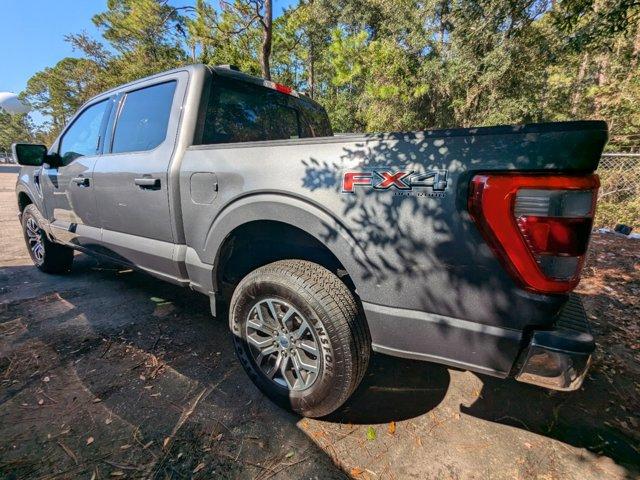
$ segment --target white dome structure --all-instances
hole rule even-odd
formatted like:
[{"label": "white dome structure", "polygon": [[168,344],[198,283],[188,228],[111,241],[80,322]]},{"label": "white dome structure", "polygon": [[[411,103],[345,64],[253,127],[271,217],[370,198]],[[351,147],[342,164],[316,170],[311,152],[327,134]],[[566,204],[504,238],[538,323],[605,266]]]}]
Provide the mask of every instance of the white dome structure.
[{"label": "white dome structure", "polygon": [[21,114],[29,112],[30,108],[21,101],[16,94],[9,92],[0,92],[0,109],[1,109],[10,114]]}]

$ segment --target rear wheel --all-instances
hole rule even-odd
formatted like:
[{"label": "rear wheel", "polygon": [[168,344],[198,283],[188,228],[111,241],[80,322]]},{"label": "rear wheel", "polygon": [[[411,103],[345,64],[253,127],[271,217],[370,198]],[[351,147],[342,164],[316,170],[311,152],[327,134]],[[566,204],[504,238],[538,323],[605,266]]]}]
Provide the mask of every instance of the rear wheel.
[{"label": "rear wheel", "polygon": [[312,417],[325,416],[339,408],[355,390],[364,375],[370,355],[370,343],[367,329],[356,300],[344,283],[330,271],[315,263],[299,260],[283,260],[261,267],[247,275],[238,285],[232,297],[229,311],[237,354],[243,366],[255,384],[275,402],[305,416]]},{"label": "rear wheel", "polygon": [[38,222],[37,210],[35,205],[31,204],[26,206],[22,214],[22,224],[25,241],[30,255],[36,267],[42,271],[48,273],[63,273],[68,272],[71,268],[73,260],[74,252],[71,248],[51,242],[48,238]]}]

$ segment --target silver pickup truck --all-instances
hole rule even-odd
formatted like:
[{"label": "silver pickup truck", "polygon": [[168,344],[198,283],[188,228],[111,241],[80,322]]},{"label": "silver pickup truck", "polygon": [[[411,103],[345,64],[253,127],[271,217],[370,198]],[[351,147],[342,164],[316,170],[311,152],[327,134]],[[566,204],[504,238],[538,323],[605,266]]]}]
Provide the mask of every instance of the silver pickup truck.
[{"label": "silver pickup truck", "polygon": [[372,351],[407,358],[430,361],[503,378],[508,377],[554,389],[573,390],[581,386],[595,345],[579,299],[570,293],[578,282],[590,236],[599,182],[594,173],[607,138],[606,123],[595,121],[361,135],[333,135],[326,111],[314,101],[285,86],[244,74],[231,67],[193,65],[146,78],[98,95],[81,108],[51,147],[15,143],[14,156],[23,167],[17,182],[17,200],[29,252],[37,268],[50,274],[70,271],[75,250],[100,255],[210,296],[212,314],[227,314],[238,357],[254,383],[275,401],[307,417],[325,416],[341,406],[362,380]]}]

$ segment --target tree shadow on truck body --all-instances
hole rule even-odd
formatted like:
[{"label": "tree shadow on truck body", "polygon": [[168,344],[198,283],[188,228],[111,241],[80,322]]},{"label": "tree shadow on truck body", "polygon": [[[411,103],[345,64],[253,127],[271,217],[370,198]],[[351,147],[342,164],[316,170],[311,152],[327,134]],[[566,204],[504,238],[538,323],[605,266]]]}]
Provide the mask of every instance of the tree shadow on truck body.
[{"label": "tree shadow on truck body", "polygon": [[[340,137],[346,144],[340,159],[332,160],[316,155],[301,159],[307,170],[301,184],[311,191],[327,189],[342,197],[341,221],[354,237],[355,245],[365,253],[362,280],[376,283],[380,291],[392,292],[402,299],[410,298],[412,305],[408,308],[490,324],[513,320],[512,328],[525,330],[537,321],[549,326],[553,320],[552,314],[545,318],[544,304],[525,312],[519,308],[519,296],[524,303],[530,300],[507,275],[485,243],[467,212],[469,180],[477,173],[491,171],[521,171],[558,173],[562,171],[589,172],[595,168],[606,137],[606,131],[590,132],[552,132],[547,124],[537,132],[518,127],[496,129],[496,135],[477,135],[474,129],[383,135],[348,136]],[[480,418],[526,429],[611,458],[635,471],[640,468],[638,442],[611,426],[602,411],[607,405],[608,385],[594,372],[579,392],[571,393],[552,392],[511,380],[501,380],[482,375],[483,387],[478,399],[469,407],[461,406],[461,412]],[[448,184],[443,197],[401,193],[393,188],[385,190],[356,185],[352,194],[343,192],[343,174],[347,172],[388,171],[447,171]],[[515,360],[512,353],[497,348],[493,353],[496,366]],[[324,240],[329,246],[340,233],[327,225]],[[439,341],[446,342],[449,331],[441,324]],[[483,347],[479,344],[468,343],[459,347],[472,350]]]},{"label": "tree shadow on truck body", "polygon": [[[319,203],[324,199],[339,226],[325,225],[321,238],[327,246],[339,249],[340,236],[351,236],[351,251],[345,256],[353,260],[348,271],[368,312],[368,321],[377,323],[377,331],[371,334],[382,351],[424,352],[453,366],[475,366],[476,370],[504,376],[510,371],[518,352],[527,341],[526,336],[534,326],[549,327],[566,299],[557,295],[530,295],[515,284],[485,241],[467,211],[470,181],[476,173],[515,171],[556,173],[563,171],[585,172],[595,167],[607,133],[601,124],[554,124],[383,134],[337,136],[334,141],[299,159],[305,170],[300,183],[309,198]],[[422,324],[414,318],[393,318],[401,327],[397,333],[383,325],[379,306],[396,308],[396,317],[422,311]],[[427,180],[419,186],[375,185],[397,173],[427,175]],[[345,174],[370,174],[368,179],[352,187],[343,183]]]}]

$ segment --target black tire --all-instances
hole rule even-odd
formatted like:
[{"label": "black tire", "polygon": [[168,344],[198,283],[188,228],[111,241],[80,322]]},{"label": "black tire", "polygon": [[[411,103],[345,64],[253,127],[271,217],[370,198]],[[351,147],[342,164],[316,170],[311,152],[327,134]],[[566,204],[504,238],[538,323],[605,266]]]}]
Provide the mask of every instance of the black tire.
[{"label": "black tire", "polygon": [[[371,350],[369,333],[358,303],[348,288],[338,277],[322,266],[308,261],[296,260],[281,260],[257,269],[243,278],[234,291],[229,307],[230,322],[237,354],[244,368],[254,383],[276,403],[297,413],[309,417],[322,417],[334,412],[349,398],[361,381],[367,368]],[[250,346],[247,339],[249,315],[257,319],[257,308],[267,302],[275,302],[281,307],[285,303],[296,311],[291,318],[298,314],[310,327],[305,330],[319,348],[319,355],[315,356],[318,367],[318,372],[309,386],[299,390],[280,385],[269,378],[256,362],[256,347]],[[308,373],[304,371],[295,373],[296,380],[303,377],[310,378]],[[291,354],[290,362],[294,362],[293,356],[300,358],[301,352],[297,350]],[[277,348],[282,348],[278,340],[272,343]],[[274,365],[282,365],[278,360],[273,360]],[[272,319],[273,315],[266,310],[268,318]],[[279,358],[280,353],[276,352],[271,355]]]},{"label": "black tire", "polygon": [[[29,204],[25,208],[22,214],[22,223],[23,233],[29,254],[36,267],[42,271],[47,273],[56,274],[66,273],[71,269],[74,256],[74,250],[65,246],[51,242],[42,228],[38,220],[40,216],[35,205]],[[39,238],[41,248],[37,254],[33,247],[36,242],[34,235]]]}]

